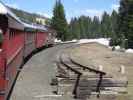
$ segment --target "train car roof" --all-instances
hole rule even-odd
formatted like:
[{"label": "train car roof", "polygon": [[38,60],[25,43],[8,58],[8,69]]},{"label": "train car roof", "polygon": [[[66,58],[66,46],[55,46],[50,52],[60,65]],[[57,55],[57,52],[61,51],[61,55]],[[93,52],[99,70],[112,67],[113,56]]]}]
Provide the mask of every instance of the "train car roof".
[{"label": "train car roof", "polygon": [[37,32],[38,31],[43,31],[41,32],[48,31],[47,27],[43,25],[36,25]]},{"label": "train car roof", "polygon": [[23,23],[25,27],[25,31],[32,32],[38,31],[41,32],[45,32],[49,30],[43,25],[31,24]]},{"label": "train car roof", "polygon": [[9,21],[8,25],[9,25],[10,28],[13,28],[27,31],[37,31],[35,30],[42,31],[47,31],[47,28],[45,26],[39,25],[28,24],[24,22],[21,21],[9,8],[10,7],[8,7],[1,2],[0,3],[0,14],[5,15],[8,17]]},{"label": "train car roof", "polygon": [[22,30],[24,30],[24,26],[21,21],[9,8],[1,2],[0,3],[0,14],[5,15],[8,17],[9,23],[8,24],[10,28],[14,28]]},{"label": "train car roof", "polygon": [[25,23],[23,21],[24,29],[25,31],[30,32],[35,32],[36,31],[36,27],[34,25]]}]

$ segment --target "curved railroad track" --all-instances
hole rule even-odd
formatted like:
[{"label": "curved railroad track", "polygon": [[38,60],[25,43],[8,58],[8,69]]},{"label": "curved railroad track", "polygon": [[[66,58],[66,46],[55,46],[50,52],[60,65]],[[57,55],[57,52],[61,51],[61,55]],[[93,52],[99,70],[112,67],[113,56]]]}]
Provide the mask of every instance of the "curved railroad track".
[{"label": "curved railroad track", "polygon": [[57,67],[57,73],[56,77],[58,82],[57,87],[57,94],[63,94],[61,95],[69,94],[73,95],[76,98],[84,99],[89,97],[91,95],[95,96],[99,98],[100,96],[100,94],[105,93],[114,94],[113,91],[107,90],[107,88],[116,87],[121,87],[119,88],[126,87],[127,85],[127,83],[125,82],[120,83],[119,81],[113,81],[113,77],[109,75],[105,72],[94,69],[91,66],[90,68],[74,61],[71,56],[73,56],[69,53],[71,53],[71,49],[73,49],[73,48],[85,44],[79,44],[77,45],[73,45],[69,47],[65,48],[64,49],[63,51],[59,53],[57,59],[56,63]]}]

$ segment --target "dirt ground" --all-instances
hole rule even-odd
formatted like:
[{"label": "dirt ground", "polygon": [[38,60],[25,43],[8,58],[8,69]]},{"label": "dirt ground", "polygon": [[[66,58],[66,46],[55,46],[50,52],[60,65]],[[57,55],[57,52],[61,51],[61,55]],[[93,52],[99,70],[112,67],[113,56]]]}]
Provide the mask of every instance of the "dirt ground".
[{"label": "dirt ground", "polygon": [[[108,74],[113,76],[116,80],[121,78],[122,80],[126,78],[128,81],[128,94],[126,95],[119,96],[119,99],[117,100],[133,100],[133,54],[129,53],[126,53],[118,51],[113,51],[107,47],[97,43],[90,43],[88,44],[84,44],[77,47],[73,49],[72,48],[72,53],[71,53],[74,57],[76,61],[80,62],[80,63],[96,69],[99,69],[99,66],[103,66],[102,71],[106,72]],[[120,66],[125,66],[125,74],[122,74],[120,71]]]}]

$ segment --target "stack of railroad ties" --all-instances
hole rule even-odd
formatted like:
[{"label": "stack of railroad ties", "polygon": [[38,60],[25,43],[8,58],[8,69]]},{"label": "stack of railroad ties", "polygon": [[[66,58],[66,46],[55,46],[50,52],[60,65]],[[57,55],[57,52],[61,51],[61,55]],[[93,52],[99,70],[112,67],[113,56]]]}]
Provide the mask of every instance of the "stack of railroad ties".
[{"label": "stack of railroad ties", "polygon": [[[55,94],[56,93],[59,95],[70,95],[74,97],[75,98],[83,100],[89,98],[90,96],[98,98],[102,95],[115,95],[124,93],[128,92],[126,90],[128,82],[127,83],[127,79],[124,78],[120,79],[114,79],[113,76],[103,71],[102,70],[102,66],[99,66],[99,69],[94,69],[90,67],[90,68],[80,64],[74,61],[71,51],[66,49],[61,53],[58,55],[56,64],[57,66],[57,72],[56,79],[53,80],[53,84],[54,83],[56,82],[55,86],[56,86]],[[122,71],[119,73],[123,73],[123,68]]]}]

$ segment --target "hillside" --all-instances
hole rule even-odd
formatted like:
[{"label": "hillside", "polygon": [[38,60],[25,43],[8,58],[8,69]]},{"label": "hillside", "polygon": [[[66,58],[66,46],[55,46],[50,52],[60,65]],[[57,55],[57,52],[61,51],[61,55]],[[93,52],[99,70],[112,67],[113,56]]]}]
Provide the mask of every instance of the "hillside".
[{"label": "hillside", "polygon": [[22,10],[9,7],[9,9],[15,13],[21,20],[27,23],[35,23],[42,24],[42,23],[37,21],[36,19],[39,18],[43,20],[47,20],[45,21],[50,20],[44,16],[34,13],[30,13]]}]

